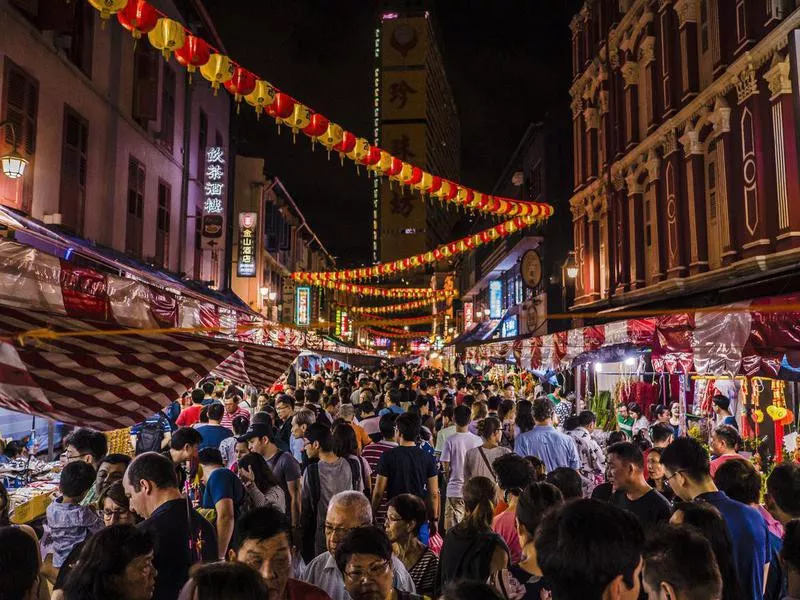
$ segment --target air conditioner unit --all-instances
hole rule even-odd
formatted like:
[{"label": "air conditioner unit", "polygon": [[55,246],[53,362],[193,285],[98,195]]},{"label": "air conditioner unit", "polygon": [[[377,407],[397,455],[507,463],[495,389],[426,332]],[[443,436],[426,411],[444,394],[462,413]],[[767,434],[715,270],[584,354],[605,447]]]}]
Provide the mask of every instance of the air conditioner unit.
[{"label": "air conditioner unit", "polygon": [[62,213],[45,213],[43,217],[44,223],[50,225],[62,225]]}]

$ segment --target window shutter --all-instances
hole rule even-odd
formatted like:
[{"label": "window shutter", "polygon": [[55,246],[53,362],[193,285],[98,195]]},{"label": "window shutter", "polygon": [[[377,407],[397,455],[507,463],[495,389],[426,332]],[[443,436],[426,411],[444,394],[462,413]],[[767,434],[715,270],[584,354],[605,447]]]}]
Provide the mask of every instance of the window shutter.
[{"label": "window shutter", "polygon": [[[18,67],[12,66],[8,71],[8,82],[6,88],[6,118],[14,124],[18,149],[29,156],[34,154],[35,150],[36,122],[38,103],[38,91],[36,82]],[[12,133],[6,128],[5,139],[9,145],[12,141]]]},{"label": "window shutter", "polygon": [[133,103],[133,118],[141,123],[157,119],[158,87],[158,54],[146,44],[137,44],[135,55],[135,69]]}]

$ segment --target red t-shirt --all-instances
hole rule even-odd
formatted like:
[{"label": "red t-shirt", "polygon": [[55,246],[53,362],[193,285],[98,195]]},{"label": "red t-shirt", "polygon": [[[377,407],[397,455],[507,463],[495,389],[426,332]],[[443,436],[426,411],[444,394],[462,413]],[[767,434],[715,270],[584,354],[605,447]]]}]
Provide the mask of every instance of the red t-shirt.
[{"label": "red t-shirt", "polygon": [[330,600],[329,595],[321,589],[311,584],[295,579],[289,578],[287,584],[287,596],[288,600]]},{"label": "red t-shirt", "polygon": [[201,405],[194,404],[184,409],[183,409],[176,421],[177,425],[181,427],[185,426],[190,427],[199,421],[200,416],[203,406]]}]

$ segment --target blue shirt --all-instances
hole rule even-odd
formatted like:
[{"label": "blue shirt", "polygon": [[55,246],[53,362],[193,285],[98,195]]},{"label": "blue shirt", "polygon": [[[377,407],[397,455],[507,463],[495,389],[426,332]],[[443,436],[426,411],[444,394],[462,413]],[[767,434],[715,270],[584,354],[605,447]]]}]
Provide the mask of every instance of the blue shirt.
[{"label": "blue shirt", "polygon": [[402,407],[398,405],[391,404],[386,408],[382,409],[378,414],[380,416],[384,416],[384,415],[393,413],[398,415],[404,412]]},{"label": "blue shirt", "polygon": [[303,464],[303,457],[304,441],[302,438],[298,439],[292,433],[290,436],[290,446],[291,452],[294,457],[299,463]]},{"label": "blue shirt", "polygon": [[220,425],[210,424],[207,424],[196,427],[197,431],[201,433],[202,439],[198,449],[201,450],[209,447],[214,448],[218,448],[223,440],[232,437],[233,435],[232,431]]},{"label": "blue shirt", "polygon": [[753,508],[730,498],[722,491],[702,493],[695,500],[703,500],[716,507],[722,515],[730,532],[734,555],[734,562],[742,587],[748,598],[755,600],[763,600],[764,567],[770,560],[771,550],[769,546],[768,529],[763,517]]},{"label": "blue shirt", "polygon": [[536,456],[544,462],[547,472],[552,471],[560,467],[569,467],[579,472],[581,462],[574,440],[568,436],[558,432],[553,426],[537,425],[531,430],[516,437],[514,452],[521,456]]},{"label": "blue shirt", "polygon": [[155,425],[160,422],[165,433],[171,433],[173,429],[167,417],[161,412],[152,415],[142,422],[138,423],[131,427],[130,434],[133,435],[138,435],[145,424]]}]

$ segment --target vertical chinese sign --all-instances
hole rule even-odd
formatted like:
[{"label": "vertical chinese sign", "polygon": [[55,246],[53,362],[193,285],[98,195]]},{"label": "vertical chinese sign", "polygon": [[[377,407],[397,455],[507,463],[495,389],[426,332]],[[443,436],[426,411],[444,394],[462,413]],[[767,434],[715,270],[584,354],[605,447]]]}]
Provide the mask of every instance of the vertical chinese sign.
[{"label": "vertical chinese sign", "polygon": [[224,245],[225,217],[225,177],[226,165],[224,148],[217,146],[211,146],[206,149],[206,167],[204,189],[204,197],[202,225],[203,248],[215,251],[222,249]]},{"label": "vertical chinese sign", "polygon": [[257,213],[249,212],[239,213],[239,237],[238,250],[237,273],[238,277],[256,277],[256,244],[255,242],[257,234]]},{"label": "vertical chinese sign", "polygon": [[491,319],[497,319],[501,318],[503,307],[502,299],[503,293],[503,285],[501,280],[492,280],[489,284],[489,315]]},{"label": "vertical chinese sign", "polygon": [[464,302],[463,306],[464,310],[464,330],[466,331],[470,329],[474,323],[474,306],[472,302]]},{"label": "vertical chinese sign", "polygon": [[307,286],[300,286],[296,288],[295,311],[295,325],[302,327],[306,327],[310,325],[311,317],[311,288]]}]

